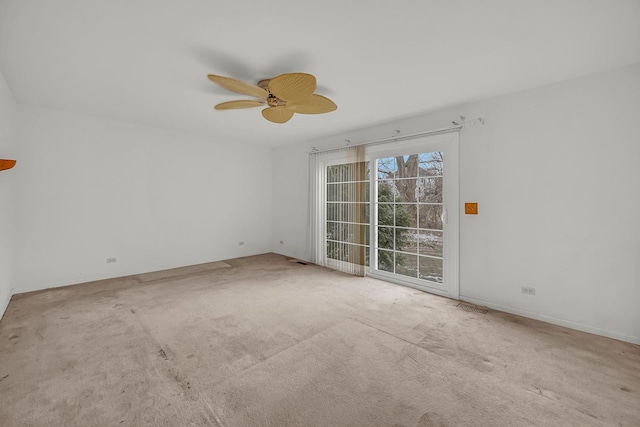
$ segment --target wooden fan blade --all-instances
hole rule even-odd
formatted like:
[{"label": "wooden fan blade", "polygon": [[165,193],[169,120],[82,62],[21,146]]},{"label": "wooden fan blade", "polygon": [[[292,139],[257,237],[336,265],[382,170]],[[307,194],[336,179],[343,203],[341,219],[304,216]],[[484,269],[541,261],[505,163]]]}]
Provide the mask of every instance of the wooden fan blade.
[{"label": "wooden fan blade", "polygon": [[221,103],[216,105],[214,109],[218,110],[241,109],[247,108],[258,107],[264,105],[265,101],[247,100],[239,100],[235,101],[230,101]]},{"label": "wooden fan blade", "polygon": [[262,110],[262,114],[264,118],[272,122],[277,123],[284,123],[290,120],[294,114],[294,112],[287,109],[286,106],[276,106],[274,107],[269,107]]},{"label": "wooden fan blade", "polygon": [[257,97],[261,98],[265,98],[269,95],[266,90],[257,86],[253,85],[234,79],[217,75],[209,74],[208,78],[215,83],[224,88],[235,92],[243,94]]},{"label": "wooden fan blade", "polygon": [[286,108],[296,113],[307,114],[320,114],[337,110],[337,105],[329,99],[323,96],[314,94],[310,97],[301,102],[287,102]]},{"label": "wooden fan blade", "polygon": [[316,89],[316,78],[312,75],[304,73],[290,73],[280,75],[271,79],[268,84],[269,91],[279,99],[289,102],[303,101],[312,95]]}]

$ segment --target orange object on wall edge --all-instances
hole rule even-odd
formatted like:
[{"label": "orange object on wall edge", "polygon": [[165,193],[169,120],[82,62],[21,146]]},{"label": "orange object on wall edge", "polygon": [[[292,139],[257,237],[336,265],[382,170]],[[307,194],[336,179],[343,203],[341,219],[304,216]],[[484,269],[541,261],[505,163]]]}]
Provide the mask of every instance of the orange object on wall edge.
[{"label": "orange object on wall edge", "polygon": [[14,167],[16,163],[16,160],[0,159],[0,171],[2,170],[6,170],[10,169]]},{"label": "orange object on wall edge", "polygon": [[477,215],[478,213],[478,203],[465,203],[465,214]]}]

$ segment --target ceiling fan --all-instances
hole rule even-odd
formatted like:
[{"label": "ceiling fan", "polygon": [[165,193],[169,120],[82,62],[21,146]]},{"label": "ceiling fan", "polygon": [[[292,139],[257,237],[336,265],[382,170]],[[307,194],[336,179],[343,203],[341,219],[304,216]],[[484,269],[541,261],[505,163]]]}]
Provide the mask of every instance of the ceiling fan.
[{"label": "ceiling fan", "polygon": [[217,104],[214,108],[218,110],[241,109],[269,105],[261,111],[264,118],[275,123],[285,123],[293,117],[294,113],[305,114],[319,114],[331,112],[337,109],[336,104],[328,98],[314,93],[316,89],[316,79],[313,75],[304,73],[287,73],[272,78],[259,81],[257,85],[246,83],[232,78],[209,74],[208,78],[220,86],[231,91],[258,98],[259,99],[230,101]]}]

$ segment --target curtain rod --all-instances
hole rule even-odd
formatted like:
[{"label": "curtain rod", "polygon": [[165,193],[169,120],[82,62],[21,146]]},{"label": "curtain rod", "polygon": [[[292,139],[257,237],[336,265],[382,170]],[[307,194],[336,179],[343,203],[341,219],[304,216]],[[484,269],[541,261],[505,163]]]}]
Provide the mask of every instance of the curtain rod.
[{"label": "curtain rod", "polygon": [[[482,117],[466,120],[465,116],[459,116],[461,122],[452,121],[453,126],[434,130],[426,131],[405,135],[398,135],[377,140],[351,145],[349,140],[346,140],[348,145],[320,150],[315,147],[311,147],[309,154],[315,154],[339,151],[355,146],[369,146],[394,141],[392,142],[416,138],[423,136],[442,134],[457,131],[467,127],[472,126],[478,123],[484,125],[484,120]],[[396,130],[397,134],[401,131]]]},{"label": "curtain rod", "polygon": [[427,136],[440,134],[458,131],[464,127],[462,123],[454,126],[434,130],[426,131],[405,135],[398,135],[377,140],[352,145],[348,144],[344,146],[320,150],[313,146],[308,154],[315,154],[339,151],[355,146],[363,145],[368,146],[394,141],[393,142],[416,138],[423,136]]}]

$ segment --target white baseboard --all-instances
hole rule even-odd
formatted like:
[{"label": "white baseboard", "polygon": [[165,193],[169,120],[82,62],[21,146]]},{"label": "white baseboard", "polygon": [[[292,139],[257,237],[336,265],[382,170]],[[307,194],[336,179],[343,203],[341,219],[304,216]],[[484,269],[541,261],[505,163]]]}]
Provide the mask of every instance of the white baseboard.
[{"label": "white baseboard", "polygon": [[221,261],[243,257],[259,255],[267,252],[244,254],[236,256],[231,256],[226,258],[204,259],[200,259],[173,264],[161,264],[153,266],[147,266],[136,269],[130,269],[122,270],[111,273],[87,276],[70,279],[58,280],[45,283],[20,285],[18,289],[14,290],[13,294],[19,294],[81,284],[105,280],[114,279],[142,274],[202,264]]},{"label": "white baseboard", "polygon": [[570,321],[523,310],[501,305],[478,299],[460,295],[459,299],[463,301],[516,315],[518,315],[577,330],[611,338],[635,344],[640,344],[640,337],[636,337],[631,335],[605,330],[590,326]]},{"label": "white baseboard", "polygon": [[13,289],[11,289],[4,301],[1,302],[0,309],[0,321],[1,321],[6,310],[7,309],[11,299],[13,295]]},{"label": "white baseboard", "polygon": [[296,259],[307,262],[311,262],[308,256],[306,255],[302,255],[289,252],[285,250],[273,250],[272,253],[286,257]]},{"label": "white baseboard", "polygon": [[56,281],[43,284],[33,284],[22,286],[14,294],[20,294],[57,288],[82,284],[98,281],[130,276],[144,273],[136,272],[130,272],[125,271],[110,275],[104,275],[88,276],[84,278]]}]

